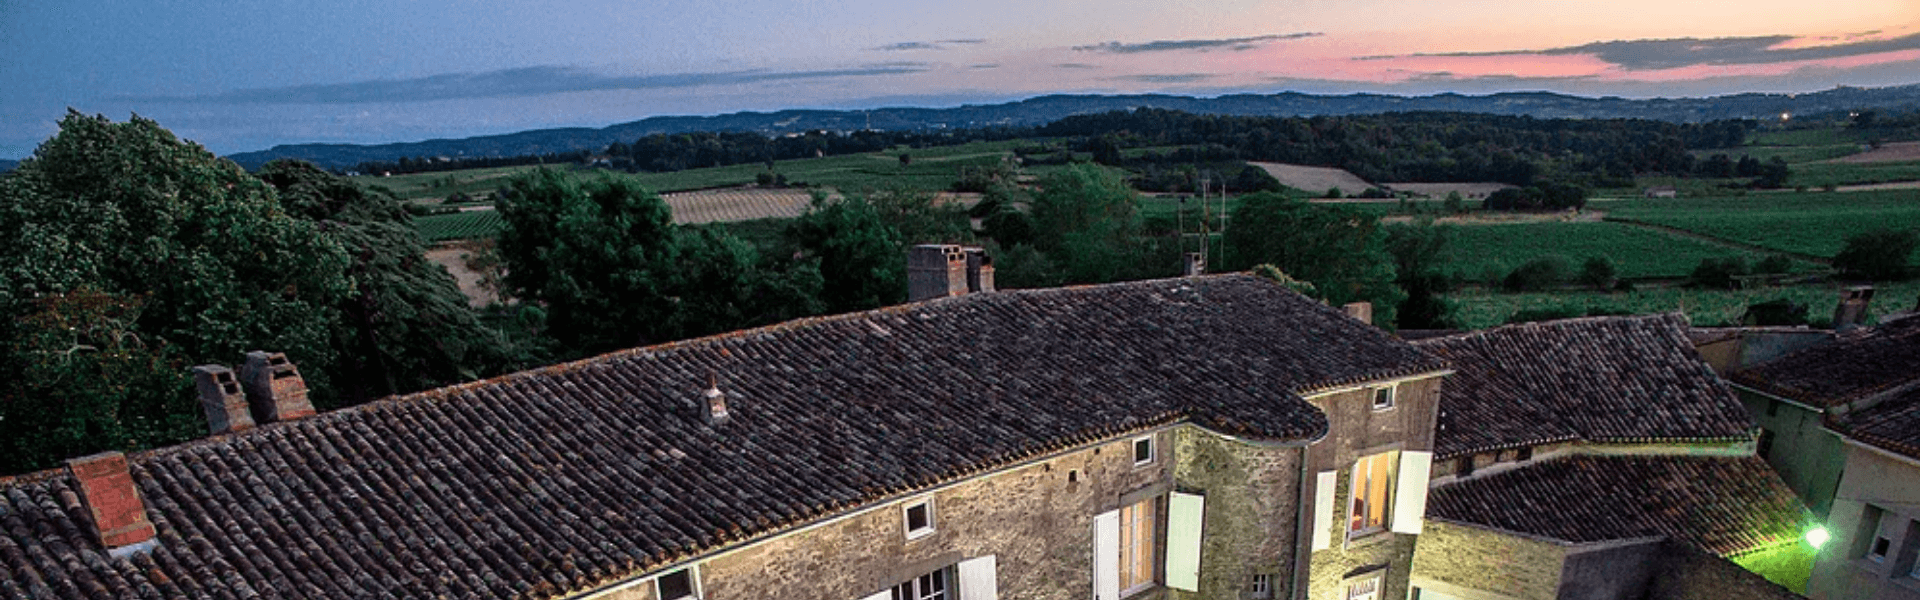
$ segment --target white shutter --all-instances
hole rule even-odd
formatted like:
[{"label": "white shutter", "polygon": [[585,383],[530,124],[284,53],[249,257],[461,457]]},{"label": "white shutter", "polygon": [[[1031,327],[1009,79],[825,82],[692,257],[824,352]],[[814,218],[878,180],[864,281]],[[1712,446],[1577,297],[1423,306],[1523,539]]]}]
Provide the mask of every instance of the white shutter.
[{"label": "white shutter", "polygon": [[1339,520],[1335,513],[1335,496],[1338,476],[1337,471],[1323,471],[1317,474],[1313,515],[1312,550],[1316,551],[1330,548],[1334,530]]},{"label": "white shutter", "polygon": [[1197,592],[1204,518],[1204,496],[1172,491],[1169,500],[1169,510],[1165,569],[1167,586],[1174,589]]},{"label": "white shutter", "polygon": [[1396,485],[1391,530],[1398,533],[1418,534],[1422,531],[1432,456],[1432,452],[1414,451],[1402,451]]},{"label": "white shutter", "polygon": [[877,593],[861,599],[862,600],[892,600],[892,589],[884,589]]},{"label": "white shutter", "polygon": [[997,600],[997,584],[996,561],[994,554],[962,561],[958,565],[959,600]]},{"label": "white shutter", "polygon": [[1119,600],[1120,595],[1118,570],[1119,548],[1119,511],[1115,510],[1097,515],[1094,519],[1093,532],[1093,600]]}]

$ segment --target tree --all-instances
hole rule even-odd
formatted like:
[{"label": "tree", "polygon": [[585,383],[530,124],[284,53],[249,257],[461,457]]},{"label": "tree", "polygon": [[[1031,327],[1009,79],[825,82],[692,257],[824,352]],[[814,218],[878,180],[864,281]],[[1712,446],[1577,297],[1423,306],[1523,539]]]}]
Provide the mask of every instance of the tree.
[{"label": "tree", "polygon": [[1512,271],[1503,281],[1502,287],[1509,292],[1534,291],[1541,291],[1553,288],[1567,281],[1571,272],[1570,262],[1566,257],[1557,255],[1548,255],[1531,260]]},{"label": "tree", "polygon": [[1738,277],[1750,274],[1751,268],[1746,258],[1739,256],[1724,257],[1703,259],[1689,275],[1689,284],[1698,287],[1721,289],[1731,289],[1737,286]]},{"label": "tree", "polygon": [[1920,241],[1920,234],[1913,230],[1881,229],[1852,235],[1847,239],[1844,248],[1833,258],[1833,265],[1843,276],[1878,281],[1902,279],[1906,277],[1911,257]]},{"label": "tree", "polygon": [[1594,256],[1586,259],[1583,263],[1579,277],[1580,282],[1601,291],[1606,291],[1613,287],[1617,279],[1617,268],[1612,260],[1604,256]]},{"label": "tree", "polygon": [[1047,177],[1040,182],[1041,191],[1034,196],[1031,205],[1035,248],[1058,265],[1067,283],[1099,283],[1131,279],[1146,271],[1139,208],[1139,197],[1116,172],[1094,165],[1076,164]]},{"label": "tree", "polygon": [[1446,247],[1452,242],[1453,230],[1449,227],[1433,226],[1430,221],[1407,225],[1386,226],[1386,248],[1395,261],[1396,283],[1407,294],[1398,311],[1396,327],[1415,329],[1437,329],[1452,327],[1452,306],[1439,296],[1449,289],[1449,278],[1443,273]]},{"label": "tree", "polygon": [[1241,197],[1225,236],[1226,259],[1222,261],[1231,270],[1243,270],[1260,263],[1271,264],[1294,277],[1312,283],[1334,305],[1366,300],[1374,304],[1377,323],[1393,323],[1396,309],[1407,295],[1393,283],[1397,277],[1392,256],[1386,251],[1386,237],[1375,216],[1346,207],[1314,204],[1264,192]]},{"label": "tree", "polygon": [[844,312],[874,308],[903,302],[906,296],[905,248],[897,231],[883,220],[877,208],[862,195],[832,201],[823,195],[816,195],[809,210],[788,227],[787,235],[811,257],[819,261],[818,269],[823,281],[820,299],[829,312]]}]

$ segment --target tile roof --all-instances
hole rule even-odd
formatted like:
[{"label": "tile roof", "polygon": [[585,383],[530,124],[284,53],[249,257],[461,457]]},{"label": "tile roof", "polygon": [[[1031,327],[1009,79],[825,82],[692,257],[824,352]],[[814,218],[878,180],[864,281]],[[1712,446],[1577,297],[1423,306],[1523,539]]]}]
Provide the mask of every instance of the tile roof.
[{"label": "tile roof", "polygon": [[1457,372],[1445,382],[1435,434],[1435,457],[1446,458],[1484,451],[1572,440],[1611,442],[1736,440],[1747,438],[1752,427],[1750,417],[1731,391],[1692,348],[1684,318],[1671,314],[1635,317],[1595,317],[1513,325],[1460,335],[1416,341],[1415,345],[1453,361]]},{"label": "tile roof", "polygon": [[1844,404],[1920,379],[1920,319],[1908,318],[1884,322],[1876,327],[1858,329],[1839,335],[1834,342],[1801,350],[1730,374],[1730,380],[1771,394],[1823,408]]},{"label": "tile roof", "polygon": [[1912,386],[1898,392],[1869,407],[1834,416],[1829,421],[1829,427],[1856,440],[1915,459],[1920,459],[1920,386]]},{"label": "tile roof", "polygon": [[1765,461],[1757,457],[1685,456],[1581,456],[1547,460],[1520,468],[1437,487],[1428,494],[1428,517],[1579,543],[1661,536],[1681,541],[1725,557],[1799,539],[1815,518]]},{"label": "tile roof", "polygon": [[[1290,291],[1248,275],[1225,276],[975,295],[791,323],[620,353],[403,397],[136,455],[129,461],[161,540],[158,549],[113,560],[87,535],[69,475],[55,470],[0,482],[0,598],[126,598],[545,597],[606,584],[641,571],[904,493],[1084,443],[1185,419],[1228,434],[1297,441],[1325,435],[1327,418],[1297,393],[1442,369],[1444,361]],[[709,428],[693,410],[712,373],[727,394],[730,422]]]}]

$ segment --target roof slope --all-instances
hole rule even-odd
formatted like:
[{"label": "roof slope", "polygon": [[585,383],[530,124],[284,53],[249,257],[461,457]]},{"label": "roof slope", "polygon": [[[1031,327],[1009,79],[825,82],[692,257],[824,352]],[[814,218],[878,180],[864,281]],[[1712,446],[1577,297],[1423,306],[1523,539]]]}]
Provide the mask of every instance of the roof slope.
[{"label": "roof slope", "polygon": [[1579,456],[1561,458],[1435,488],[1429,495],[1428,516],[1577,543],[1665,536],[1725,557],[1798,539],[1813,522],[1813,515],[1762,459],[1755,457],[1671,456]]},{"label": "roof slope", "polygon": [[1750,417],[1729,389],[1692,348],[1684,319],[1676,314],[1636,317],[1598,317],[1513,325],[1479,332],[1418,341],[1415,345],[1453,361],[1457,373],[1448,379],[1441,400],[1435,442],[1437,459],[1490,450],[1569,440],[1617,442],[1744,439],[1752,427]]},{"label": "roof slope", "polygon": [[1884,323],[1876,327],[1856,330],[1839,336],[1834,342],[1801,350],[1730,374],[1730,380],[1774,395],[1824,408],[1845,404],[1920,379],[1920,318],[1907,318]]},{"label": "roof slope", "polygon": [[1920,461],[1920,386],[1912,386],[1871,406],[1833,417],[1829,422],[1831,428],[1856,440]]},{"label": "roof slope", "polygon": [[[55,470],[0,484],[0,597],[115,598],[127,596],[241,598],[418,597],[541,597],[605,584],[644,569],[915,489],[1096,439],[1184,419],[1230,434],[1295,441],[1325,434],[1326,417],[1294,392],[1445,368],[1445,362],[1282,287],[1249,276],[1218,276],[1061,289],[973,295],[855,314],[813,319],[621,353],[381,402],[133,456],[132,469],[159,533],[160,548],[127,560],[108,560],[84,531],[70,476]],[[711,373],[728,396],[732,422],[706,427],[693,408]]]}]

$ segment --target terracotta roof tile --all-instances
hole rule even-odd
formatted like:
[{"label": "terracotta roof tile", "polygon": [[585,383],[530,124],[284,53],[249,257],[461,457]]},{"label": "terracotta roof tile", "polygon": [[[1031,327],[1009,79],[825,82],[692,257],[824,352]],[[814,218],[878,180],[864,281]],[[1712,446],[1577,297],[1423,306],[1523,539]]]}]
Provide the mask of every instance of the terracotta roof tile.
[{"label": "terracotta roof tile", "polygon": [[1577,543],[1665,536],[1725,557],[1796,540],[1814,523],[1813,515],[1764,461],[1756,457],[1672,456],[1571,456],[1438,487],[1429,494],[1428,516]]},{"label": "terracotta roof tile", "polygon": [[1857,329],[1840,335],[1834,342],[1801,350],[1730,374],[1729,380],[1772,394],[1823,408],[1844,404],[1920,379],[1920,319],[1909,318],[1886,322],[1877,327]]},{"label": "terracotta roof tile", "polygon": [[[601,585],[647,568],[937,483],[1084,443],[1185,419],[1231,434],[1281,440],[1311,439],[1326,432],[1327,419],[1298,393],[1446,368],[1444,361],[1265,280],[1237,275],[969,296],[780,325],[624,352],[380,402],[132,456],[130,465],[160,536],[158,549],[126,559],[109,559],[79,521],[85,512],[57,501],[72,483],[63,471],[0,480],[0,598],[126,598],[546,597]],[[694,408],[711,373],[726,394],[733,420],[717,428],[706,426]]]},{"label": "terracotta roof tile", "polygon": [[1856,440],[1915,459],[1920,459],[1920,384],[1901,390],[1871,406],[1834,417],[1828,422],[1831,428]]},{"label": "terracotta roof tile", "polygon": [[1445,458],[1490,450],[1573,440],[1617,442],[1744,439],[1753,427],[1749,416],[1731,391],[1691,347],[1684,318],[1673,314],[1641,317],[1598,317],[1513,325],[1461,335],[1417,341],[1415,345],[1453,361],[1457,372],[1447,380],[1440,405],[1435,442],[1435,457]]}]

